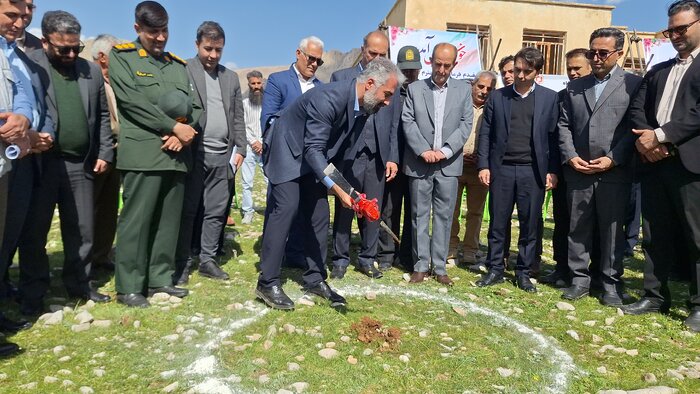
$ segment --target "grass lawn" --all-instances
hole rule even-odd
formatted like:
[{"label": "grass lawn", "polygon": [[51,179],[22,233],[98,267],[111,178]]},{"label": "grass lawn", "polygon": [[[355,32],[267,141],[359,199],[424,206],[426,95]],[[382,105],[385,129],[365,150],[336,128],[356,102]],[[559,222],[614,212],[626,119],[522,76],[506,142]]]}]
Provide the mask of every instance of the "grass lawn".
[{"label": "grass lawn", "polygon": [[[300,271],[283,270],[284,289],[298,304],[294,312],[271,311],[253,297],[263,216],[257,214],[251,225],[236,225],[236,241],[229,240],[224,268],[232,279],[220,283],[193,275],[189,285],[192,294],[183,300],[172,299],[152,300],[153,306],[146,310],[129,309],[113,302],[91,307],[66,298],[60,279],[62,251],[57,219],[52,227],[49,246],[53,280],[47,303],[55,310],[64,309],[63,320],[53,326],[38,322],[35,327],[8,338],[26,349],[22,355],[0,361],[0,393],[108,392],[121,393],[162,392],[276,392],[283,389],[293,392],[332,393],[493,393],[553,392],[592,393],[609,389],[630,390],[654,386],[670,386],[684,393],[700,393],[700,336],[684,330],[686,283],[672,283],[674,302],[670,315],[621,316],[616,309],[604,307],[591,297],[573,303],[575,310],[558,309],[560,291],[540,284],[538,294],[525,294],[508,282],[484,290],[473,285],[478,275],[457,266],[447,269],[456,284],[447,290],[431,279],[420,285],[408,285],[401,270],[393,269],[376,281],[350,270],[344,280],[330,282],[350,300],[346,309],[336,310],[317,298],[304,298],[300,288]],[[642,287],[642,253],[625,262],[627,287],[635,296]],[[367,317],[382,325],[379,334],[394,333],[401,339],[366,341],[360,322]],[[544,269],[551,268],[551,220],[545,223]],[[90,325],[77,325],[79,311],[87,310],[95,321]],[[101,290],[115,296],[113,278],[106,277]],[[256,205],[263,206],[263,186],[257,177]],[[18,317],[16,304],[1,305],[10,317]],[[11,276],[16,280],[17,268],[11,268]],[[481,236],[485,243],[486,223]]]}]

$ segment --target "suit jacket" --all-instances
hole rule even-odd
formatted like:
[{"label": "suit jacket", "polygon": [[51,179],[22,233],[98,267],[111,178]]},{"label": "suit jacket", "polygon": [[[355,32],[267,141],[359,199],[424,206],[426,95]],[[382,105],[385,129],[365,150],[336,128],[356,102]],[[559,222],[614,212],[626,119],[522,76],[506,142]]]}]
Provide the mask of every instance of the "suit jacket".
[{"label": "suit jacket", "polygon": [[[91,179],[94,175],[93,170],[96,159],[101,159],[110,163],[114,160],[114,155],[111,132],[109,111],[105,93],[104,82],[101,71],[98,66],[81,58],[76,58],[75,68],[78,78],[79,89],[88,123],[89,137],[89,148],[83,163],[86,176]],[[38,70],[40,82],[45,88],[45,99],[48,107],[48,111],[56,126],[57,130],[60,126],[60,120],[58,116],[57,104],[52,81],[49,61],[44,51],[31,51],[27,56],[39,66]]]},{"label": "suit jacket", "polygon": [[[376,114],[370,115],[368,122],[373,121],[375,134],[377,143],[377,152],[384,166],[389,162],[398,163],[399,159],[398,139],[397,136],[401,115],[401,100],[397,99],[392,99],[390,105],[382,108]],[[357,66],[339,70],[335,72],[331,75],[331,82],[343,80],[354,79],[360,75],[361,71],[359,63]],[[358,145],[352,149],[347,150],[343,160],[352,162],[355,158],[357,153],[362,147],[361,139],[358,139]],[[400,94],[400,88],[399,86],[393,96],[398,98]]]},{"label": "suit jacket", "polygon": [[[270,117],[291,104],[302,95],[301,87],[293,63],[288,70],[270,74],[267,81],[264,92],[263,97],[261,113],[261,127],[264,134],[267,127],[267,123]],[[323,83],[313,76],[313,82],[316,88]]]},{"label": "suit jacket", "polygon": [[462,151],[471,131],[473,116],[471,90],[465,81],[449,78],[446,96],[442,132],[442,146],[437,149],[447,146],[453,152],[452,156],[435,164],[428,164],[420,156],[424,151],[433,150],[433,144],[435,131],[434,108],[434,103],[431,79],[419,80],[409,85],[402,113],[402,120],[405,140],[407,145],[404,154],[404,173],[411,177],[423,177],[438,169],[446,176],[461,176],[463,167]]},{"label": "suit jacket", "polygon": [[[42,83],[40,66],[28,57],[26,53],[17,48],[15,52],[25,65],[29,73],[30,78],[35,97],[37,101],[36,105],[36,109],[39,116],[34,129],[39,132],[49,133],[55,140],[55,127],[53,119],[48,110],[48,105],[46,99],[47,93],[46,88]],[[26,34],[29,38],[29,33]]]},{"label": "suit jacket", "polygon": [[680,82],[670,121],[662,127],[656,117],[661,98],[671,69],[675,63],[675,58],[655,66],[646,74],[640,86],[639,90],[630,107],[630,120],[634,129],[655,129],[661,127],[665,134],[668,141],[677,148],[682,163],[686,169],[695,174],[700,174],[700,110],[700,61],[693,61]]},{"label": "suit jacket", "polygon": [[[634,149],[634,134],[630,133],[631,127],[626,115],[630,102],[639,88],[642,78],[626,72],[618,66],[612,74],[596,103],[595,89],[596,81],[593,74],[570,82],[564,92],[558,124],[559,145],[565,178],[571,184],[592,182],[598,180],[605,182],[632,182],[632,170],[631,159]],[[605,156],[613,160],[614,167],[605,172],[588,175],[577,171],[567,164],[569,160],[577,156],[587,161]]]},{"label": "suit jacket", "polygon": [[308,91],[292,104],[280,112],[278,117],[263,137],[263,160],[264,172],[272,184],[278,184],[296,179],[311,172],[320,180],[325,177],[323,171],[330,162],[337,163],[341,160],[346,150],[353,146],[361,132],[367,117],[362,115],[355,118],[356,80],[353,79],[326,84]]},{"label": "suit jacket", "polygon": [[[246,146],[245,126],[243,113],[242,98],[239,79],[236,73],[221,65],[218,65],[217,70],[219,83],[222,95],[222,99],[228,127],[228,142],[227,153],[229,157],[232,153],[233,147],[237,147],[237,153],[245,156],[247,151]],[[203,139],[202,132],[205,128],[207,119],[207,97],[205,75],[206,72],[201,62],[198,58],[193,58],[188,60],[186,66],[190,79],[193,83],[195,91],[200,100],[203,110],[198,123],[198,134],[192,148],[197,150]]]},{"label": "suit jacket", "polygon": [[[560,174],[560,155],[558,147],[557,124],[559,115],[558,94],[553,91],[542,86],[536,86],[532,93],[535,100],[532,137],[533,159],[533,165],[540,186],[545,187],[547,173]],[[477,169],[489,169],[493,172],[498,172],[503,163],[503,158],[506,152],[510,127],[512,102],[517,95],[512,85],[497,90],[491,93],[487,101],[482,120],[482,124],[479,134]]]}]

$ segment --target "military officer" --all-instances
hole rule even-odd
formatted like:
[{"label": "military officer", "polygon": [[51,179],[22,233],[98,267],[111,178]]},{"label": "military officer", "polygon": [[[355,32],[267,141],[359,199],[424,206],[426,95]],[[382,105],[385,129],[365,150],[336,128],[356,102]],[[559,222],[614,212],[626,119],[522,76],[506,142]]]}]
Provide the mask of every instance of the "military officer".
[{"label": "military officer", "polygon": [[168,37],[168,15],[163,6],[154,1],[143,1],[136,6],[134,27],[138,36],[136,41],[115,46],[110,56],[109,75],[116,99],[121,121],[119,140],[120,158],[117,168],[122,171],[124,204],[118,223],[115,265],[115,277],[118,302],[134,307],[149,307],[146,297],[160,291],[183,298],[188,290],[171,286],[175,254],[184,195],[184,181],[191,157],[188,147],[196,133],[193,127],[202,111],[199,103],[187,104],[193,108],[177,117],[164,107],[175,108],[183,103],[164,102],[163,99],[184,97],[191,103],[195,98],[185,67],[185,61],[164,50]]}]

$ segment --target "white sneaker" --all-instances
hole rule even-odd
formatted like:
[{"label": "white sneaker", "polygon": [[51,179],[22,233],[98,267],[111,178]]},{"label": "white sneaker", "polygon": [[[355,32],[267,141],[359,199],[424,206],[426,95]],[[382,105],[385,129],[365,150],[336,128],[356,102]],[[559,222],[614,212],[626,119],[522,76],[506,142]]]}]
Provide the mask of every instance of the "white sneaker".
[{"label": "white sneaker", "polygon": [[243,217],[242,222],[242,224],[250,224],[252,221],[254,216],[254,212],[246,212]]}]

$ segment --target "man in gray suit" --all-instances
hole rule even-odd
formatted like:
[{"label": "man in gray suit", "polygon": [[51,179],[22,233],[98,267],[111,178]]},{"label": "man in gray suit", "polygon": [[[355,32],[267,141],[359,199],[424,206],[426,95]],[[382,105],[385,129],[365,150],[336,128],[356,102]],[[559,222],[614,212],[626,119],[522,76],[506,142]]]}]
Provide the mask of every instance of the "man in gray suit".
[{"label": "man in gray suit", "polygon": [[46,89],[49,112],[56,125],[56,146],[42,155],[42,179],[32,198],[30,216],[27,220],[27,252],[20,260],[20,265],[25,264],[27,269],[20,271],[21,311],[25,314],[37,314],[42,308],[42,299],[49,286],[49,267],[45,247],[55,205],[59,206],[64,253],[63,281],[69,296],[101,302],[109,301],[111,297],[99,293],[89,287],[87,275],[89,271],[94,229],[93,222],[93,175],[105,172],[113,159],[113,151],[109,113],[101,71],[97,65],[92,64],[78,56],[84,47],[80,41],[81,26],[74,16],[64,11],[51,11],[44,14],[42,28],[44,51],[33,51],[28,55],[41,67],[40,77]]},{"label": "man in gray suit", "polygon": [[[446,265],[453,212],[457,196],[457,178],[462,174],[463,164],[461,152],[471,130],[473,117],[471,90],[466,82],[449,78],[456,63],[457,49],[452,44],[440,43],[434,47],[432,57],[432,73],[431,78],[413,83],[408,88],[408,95],[404,103],[402,119],[407,146],[404,155],[404,170],[409,179],[410,196],[413,213],[413,250],[414,268],[410,283],[421,283],[429,273],[431,260],[436,280],[441,284],[452,285],[446,271]],[[431,209],[433,213],[432,224],[432,238],[429,234],[430,216]]]},{"label": "man in gray suit", "polygon": [[[187,284],[192,263],[192,254],[193,234],[199,234],[200,231],[192,231],[194,227],[201,229],[199,263],[199,274],[212,279],[228,279],[229,277],[215,262],[221,232],[224,226],[227,215],[227,204],[229,197],[229,180],[233,179],[235,172],[242,163],[246,145],[242,101],[239,79],[236,73],[219,64],[225,42],[225,33],[217,22],[205,21],[197,30],[196,44],[198,53],[196,58],[188,60],[187,68],[190,79],[205,110],[199,120],[199,133],[191,147],[193,151],[193,166],[186,179],[185,194],[176,259],[175,284]],[[201,204],[203,206],[202,223],[197,223],[195,218]],[[230,160],[236,168],[229,165]]]},{"label": "man in gray suit", "polygon": [[[563,291],[562,298],[569,300],[576,300],[588,295],[591,282],[589,264],[591,255],[598,254],[598,269],[603,288],[600,298],[602,304],[612,306],[622,306],[622,297],[623,249],[616,246],[624,242],[624,232],[623,227],[632,178],[631,156],[634,148],[634,135],[625,115],[631,100],[639,88],[642,78],[626,72],[616,64],[622,55],[625,36],[623,32],[614,28],[602,28],[594,31],[590,37],[590,49],[585,55],[591,61],[592,74],[570,82],[563,97],[558,125],[559,143],[562,159],[564,176],[567,181],[567,199],[571,218],[568,237],[568,263],[572,273],[572,285]],[[598,251],[594,251],[594,237],[598,237]]]},{"label": "man in gray suit", "polygon": [[380,57],[371,62],[357,78],[335,82],[312,89],[276,115],[273,124],[263,133],[263,161],[264,171],[269,180],[268,199],[268,210],[263,235],[260,268],[256,295],[272,308],[281,309],[294,309],[294,304],[281,289],[280,272],[286,242],[293,219],[299,211],[304,233],[304,250],[308,265],[303,277],[305,291],[329,300],[332,306],[346,305],[346,300],[331,289],[326,282],[327,274],[325,264],[329,219],[328,190],[340,198],[345,209],[353,205],[352,198],[323,173],[329,163],[337,164],[343,159],[345,152],[361,138],[363,128],[368,116],[376,112],[382,107],[390,104],[393,94],[404,79],[397,67],[388,59]]}]

